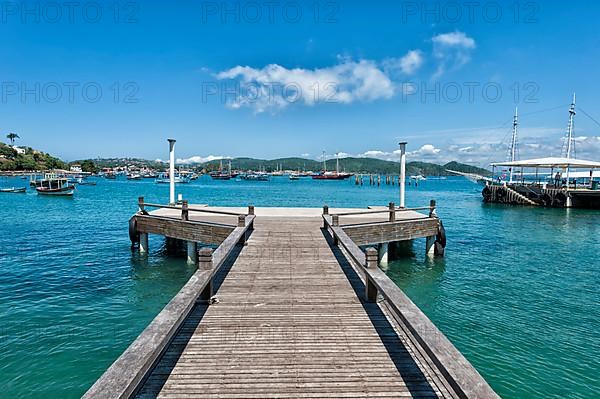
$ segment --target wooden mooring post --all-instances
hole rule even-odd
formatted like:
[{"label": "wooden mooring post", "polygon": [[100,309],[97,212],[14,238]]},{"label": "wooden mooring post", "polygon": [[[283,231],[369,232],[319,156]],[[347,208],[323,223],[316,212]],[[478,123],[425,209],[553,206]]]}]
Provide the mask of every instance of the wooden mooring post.
[{"label": "wooden mooring post", "polygon": [[[201,248],[198,254],[198,270],[208,271],[213,269],[213,249],[206,247]],[[209,300],[213,295],[213,280],[212,277],[199,296],[199,300]]]}]

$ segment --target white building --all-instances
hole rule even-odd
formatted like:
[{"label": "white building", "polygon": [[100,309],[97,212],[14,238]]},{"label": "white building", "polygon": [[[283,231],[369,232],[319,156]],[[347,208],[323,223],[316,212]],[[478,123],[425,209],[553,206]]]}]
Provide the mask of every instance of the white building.
[{"label": "white building", "polygon": [[13,148],[18,154],[22,155],[26,153],[26,150],[23,148],[16,146],[11,146],[11,148]]}]

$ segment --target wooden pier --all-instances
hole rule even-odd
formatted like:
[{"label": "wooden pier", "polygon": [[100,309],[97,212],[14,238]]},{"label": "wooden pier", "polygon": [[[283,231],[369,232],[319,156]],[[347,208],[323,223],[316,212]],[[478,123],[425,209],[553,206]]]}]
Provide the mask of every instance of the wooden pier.
[{"label": "wooden pier", "polygon": [[437,240],[441,223],[435,214],[434,204],[417,210],[403,209],[391,205],[367,210],[345,209],[261,208],[220,208],[190,205],[170,206],[147,204],[140,200],[140,211],[132,218],[130,236],[148,251],[146,234],[160,234],[177,240],[190,240],[188,259],[198,263],[198,271],[142,333],[85,394],[85,398],[189,398],[194,397],[243,398],[408,397],[497,398],[496,394],[464,357],[378,266],[378,252],[372,245],[429,236],[427,247]]}]

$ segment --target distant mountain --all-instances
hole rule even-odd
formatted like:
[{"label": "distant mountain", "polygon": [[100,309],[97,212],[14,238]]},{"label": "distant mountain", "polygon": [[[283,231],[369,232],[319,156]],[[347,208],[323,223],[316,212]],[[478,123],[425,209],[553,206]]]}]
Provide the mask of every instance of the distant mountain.
[{"label": "distant mountain", "polygon": [[[279,170],[319,171],[323,169],[323,162],[301,158],[283,158],[268,160],[249,158],[235,158],[228,160],[223,160],[223,167],[227,168],[230,161],[233,169],[244,170],[264,170],[268,172]],[[399,174],[399,162],[389,161],[372,158],[359,158],[350,157],[339,159],[339,169],[346,172],[370,174]],[[447,169],[468,173],[474,173],[484,175],[491,174],[488,170],[473,166],[456,162],[451,162],[444,165],[415,161],[407,163],[407,175],[444,176],[451,175]],[[210,171],[219,170],[220,160],[194,165]],[[328,170],[336,170],[336,159],[331,159],[326,162]]]},{"label": "distant mountain", "polygon": [[[227,168],[230,161],[234,170],[262,170],[269,172],[280,170],[319,171],[323,170],[323,162],[314,160],[296,157],[281,158],[269,160],[244,157],[230,159],[222,159],[223,168]],[[0,170],[20,170],[66,168],[66,164],[60,160],[47,154],[26,147],[26,154],[19,154],[10,146],[0,143]],[[399,174],[399,162],[382,160],[374,158],[355,157],[339,158],[339,171],[367,174]],[[407,162],[407,175],[442,176],[452,175],[446,169],[467,173],[473,173],[483,175],[491,175],[490,171],[478,167],[457,162],[450,162],[444,165],[417,161]],[[102,168],[129,167],[140,168],[150,168],[158,170],[163,170],[167,168],[167,163],[136,158],[120,157],[122,158],[102,158],[91,160],[80,160],[69,163],[85,166],[85,171],[96,171]],[[195,170],[214,171],[219,169],[221,163],[220,159],[208,162],[186,165],[182,167]],[[336,170],[336,159],[330,159],[326,161],[327,170]]]}]

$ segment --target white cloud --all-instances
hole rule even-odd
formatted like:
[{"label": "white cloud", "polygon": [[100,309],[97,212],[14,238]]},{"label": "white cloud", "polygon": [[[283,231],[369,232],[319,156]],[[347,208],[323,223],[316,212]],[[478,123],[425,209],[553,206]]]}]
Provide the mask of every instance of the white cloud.
[{"label": "white cloud", "polygon": [[[319,68],[290,68],[276,64],[270,64],[260,68],[239,65],[215,74],[216,79],[223,81],[225,87],[221,86],[228,107],[233,109],[248,108],[257,113],[269,111],[274,113],[287,107],[292,104],[303,104],[307,106],[324,103],[335,103],[348,104],[356,102],[369,102],[382,99],[388,99],[405,89],[401,78],[417,73],[425,62],[426,55],[419,49],[413,49],[400,57],[392,57],[377,61],[365,59],[355,60],[339,56],[336,64]],[[469,61],[476,44],[474,39],[459,31],[438,34],[432,38],[433,48],[433,57],[437,60],[438,64],[434,77],[439,77],[449,69],[458,69]]]},{"label": "white cloud", "polygon": [[422,50],[410,50],[407,54],[400,58],[389,58],[383,61],[383,66],[385,71],[389,74],[393,74],[397,72],[407,75],[411,75],[418,71],[424,63],[424,58]]},{"label": "white cloud", "polygon": [[435,45],[436,44],[447,47],[461,47],[467,49],[472,49],[476,47],[475,40],[467,36],[464,32],[456,31],[450,33],[440,34],[431,38]]},{"label": "white cloud", "polygon": [[431,144],[426,144],[422,146],[417,150],[410,153],[414,155],[430,156],[434,156],[440,153],[440,149]]},{"label": "white cloud", "polygon": [[441,77],[449,68],[455,70],[463,66],[471,60],[471,52],[477,47],[474,38],[468,37],[464,32],[456,31],[455,32],[445,33],[437,35],[432,38],[433,46],[433,54],[439,63],[436,71],[433,76],[433,79]]},{"label": "white cloud", "polygon": [[360,157],[369,157],[378,158],[387,156],[389,153],[377,150],[368,150],[363,153],[358,155]]},{"label": "white cloud", "polygon": [[181,164],[188,164],[203,163],[212,161],[216,160],[227,159],[231,159],[231,157],[209,155],[205,157],[199,156],[194,156],[187,158],[180,158],[176,160],[176,163]]},{"label": "white cloud", "polygon": [[311,154],[309,153],[304,153],[300,155],[302,156],[301,157],[307,158],[310,157]]},{"label": "white cloud", "polygon": [[375,62],[368,60],[353,61],[349,59],[342,59],[339,63],[330,67],[312,69],[296,68],[291,69],[275,64],[268,65],[262,68],[254,68],[247,66],[237,66],[219,73],[215,76],[221,80],[234,80],[240,83],[240,89],[237,97],[226,105],[232,108],[248,107],[259,113],[269,110],[276,111],[296,102],[311,106],[318,103],[352,103],[356,101],[371,101],[390,98],[394,95],[394,85],[390,78]]}]

